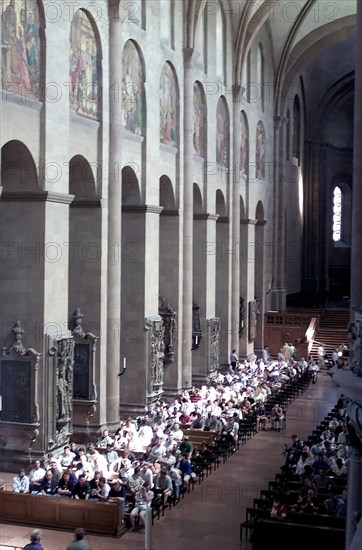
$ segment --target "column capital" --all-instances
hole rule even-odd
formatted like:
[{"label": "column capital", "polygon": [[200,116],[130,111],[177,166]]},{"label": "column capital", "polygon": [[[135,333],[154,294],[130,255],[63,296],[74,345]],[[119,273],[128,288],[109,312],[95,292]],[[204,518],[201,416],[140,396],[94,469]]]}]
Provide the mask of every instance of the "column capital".
[{"label": "column capital", "polygon": [[194,220],[204,220],[217,221],[219,217],[219,215],[210,213],[197,213],[193,215]]},{"label": "column capital", "polygon": [[252,219],[240,219],[240,225],[257,225],[257,222],[259,221]]},{"label": "column capital", "polygon": [[139,214],[151,213],[160,214],[164,208],[156,205],[123,205],[122,208],[122,212],[127,213],[141,213]]}]

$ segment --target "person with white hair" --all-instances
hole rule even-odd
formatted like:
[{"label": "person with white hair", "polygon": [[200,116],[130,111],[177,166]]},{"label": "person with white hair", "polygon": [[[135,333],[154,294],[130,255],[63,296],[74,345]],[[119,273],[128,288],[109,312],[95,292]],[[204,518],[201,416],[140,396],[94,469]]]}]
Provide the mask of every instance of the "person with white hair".
[{"label": "person with white hair", "polygon": [[38,529],[34,529],[31,534],[30,537],[30,543],[27,544],[24,548],[24,550],[44,550],[43,546],[40,544],[41,538],[41,531]]}]

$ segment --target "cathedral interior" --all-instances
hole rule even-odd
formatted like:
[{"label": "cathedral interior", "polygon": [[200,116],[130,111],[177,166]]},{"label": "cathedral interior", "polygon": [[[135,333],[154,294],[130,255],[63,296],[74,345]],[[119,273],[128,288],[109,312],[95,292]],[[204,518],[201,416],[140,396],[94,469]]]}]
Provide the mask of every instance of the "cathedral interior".
[{"label": "cathedral interior", "polygon": [[[119,419],[138,414],[149,404],[178,396],[183,389],[207,384],[228,361],[233,348],[240,358],[259,357],[268,337],[266,317],[286,313],[289,308],[321,308],[344,303],[357,327],[362,326],[362,230],[359,223],[362,200],[361,102],[362,92],[362,3],[357,0],[107,0],[68,2],[44,0],[2,0],[1,54],[0,313],[2,355],[0,359],[0,469],[12,471],[15,455],[19,463],[61,448],[73,433],[79,438],[117,427]],[[360,370],[337,372],[335,378],[355,408],[351,412],[358,441],[362,441]],[[353,474],[362,480],[362,459],[360,453]]]}]

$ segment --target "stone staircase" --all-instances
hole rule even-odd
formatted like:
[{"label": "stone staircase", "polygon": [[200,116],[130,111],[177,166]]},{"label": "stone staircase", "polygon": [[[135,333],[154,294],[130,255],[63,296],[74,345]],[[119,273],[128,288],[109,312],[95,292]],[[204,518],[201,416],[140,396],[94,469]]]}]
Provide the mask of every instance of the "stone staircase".
[{"label": "stone staircase", "polygon": [[306,308],[290,308],[287,312],[292,313],[307,314],[311,317],[319,317],[319,328],[314,338],[314,342],[311,351],[312,358],[317,358],[319,345],[322,344],[328,357],[331,358],[331,355],[334,348],[338,348],[343,343],[349,345],[348,327],[350,316],[349,309],[326,309],[326,310]]},{"label": "stone staircase", "polygon": [[348,310],[326,310],[320,317],[319,328],[315,336],[311,352],[312,357],[316,358],[318,354],[317,351],[321,342],[329,359],[331,358],[331,355],[334,348],[338,348],[343,343],[349,345],[348,327],[350,315]]}]

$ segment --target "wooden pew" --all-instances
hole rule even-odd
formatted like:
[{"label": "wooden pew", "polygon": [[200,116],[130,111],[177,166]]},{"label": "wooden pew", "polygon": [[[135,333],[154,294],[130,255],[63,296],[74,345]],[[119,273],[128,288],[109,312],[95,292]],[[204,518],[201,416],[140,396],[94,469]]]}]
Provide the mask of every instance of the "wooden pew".
[{"label": "wooden pew", "polygon": [[89,500],[85,501],[59,497],[53,497],[14,493],[3,490],[0,494],[0,518],[3,523],[11,523],[72,531],[79,526],[85,528],[87,532],[99,535],[108,535],[118,537],[124,534],[126,529],[122,522],[122,504],[118,502],[100,502]]},{"label": "wooden pew", "polygon": [[262,520],[255,523],[254,530],[252,536],[253,550],[264,550],[271,547],[271,541],[276,542],[275,547],[279,550],[305,550],[309,548],[317,549],[320,548],[333,548],[333,550],[344,550],[345,546],[345,529],[302,524],[295,523],[283,520]]}]

